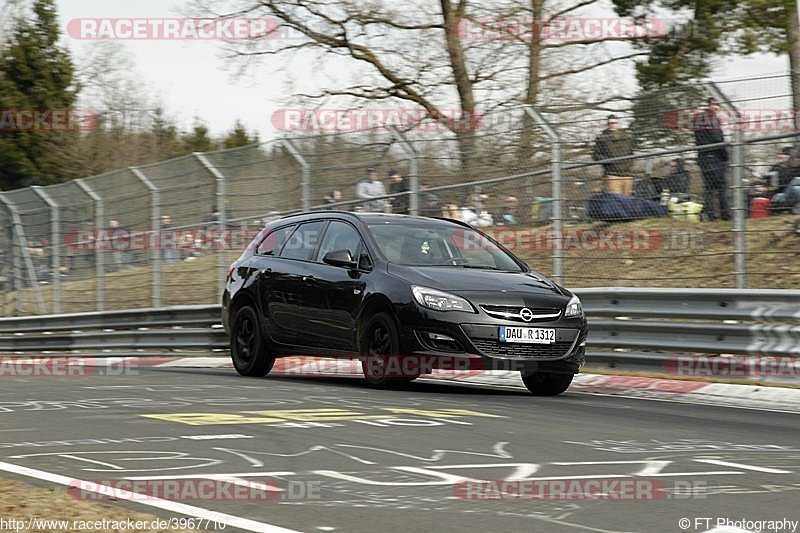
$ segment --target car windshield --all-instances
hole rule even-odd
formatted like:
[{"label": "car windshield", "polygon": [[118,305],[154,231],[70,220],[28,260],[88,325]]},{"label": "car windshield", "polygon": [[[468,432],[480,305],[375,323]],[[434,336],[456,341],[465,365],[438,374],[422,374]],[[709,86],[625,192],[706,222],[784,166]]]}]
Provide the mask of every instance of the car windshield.
[{"label": "car windshield", "polygon": [[454,225],[415,225],[390,223],[370,224],[369,229],[383,254],[390,262],[410,266],[445,266],[518,272],[523,270],[514,259],[485,236],[471,229]]}]

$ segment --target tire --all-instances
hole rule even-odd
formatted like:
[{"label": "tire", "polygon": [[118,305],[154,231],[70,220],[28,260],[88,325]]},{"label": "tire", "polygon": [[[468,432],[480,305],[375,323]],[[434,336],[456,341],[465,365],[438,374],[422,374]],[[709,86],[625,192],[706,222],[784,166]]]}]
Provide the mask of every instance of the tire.
[{"label": "tire", "polygon": [[369,319],[363,331],[360,344],[362,358],[362,370],[368,386],[377,389],[387,389],[400,388],[418,377],[419,373],[408,376],[389,376],[385,375],[388,364],[392,361],[389,356],[398,355],[399,349],[399,336],[397,327],[392,317],[387,313],[378,313]]},{"label": "tire", "polygon": [[232,362],[237,372],[242,376],[255,377],[262,377],[268,374],[272,368],[275,360],[274,356],[268,353],[267,346],[262,334],[257,312],[250,306],[244,306],[237,310],[231,324],[230,346]]},{"label": "tire", "polygon": [[522,380],[529,391],[536,396],[553,396],[558,395],[566,391],[572,382],[574,375],[570,374],[547,373],[543,372],[536,372],[528,375],[522,375]]}]

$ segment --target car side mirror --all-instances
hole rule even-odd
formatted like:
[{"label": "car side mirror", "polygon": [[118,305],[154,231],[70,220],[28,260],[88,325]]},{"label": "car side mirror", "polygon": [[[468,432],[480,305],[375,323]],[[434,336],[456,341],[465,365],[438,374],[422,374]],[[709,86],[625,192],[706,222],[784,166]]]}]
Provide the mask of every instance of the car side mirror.
[{"label": "car side mirror", "polygon": [[349,270],[356,270],[359,264],[354,260],[349,251],[350,250],[338,250],[327,252],[323,258],[324,263],[334,266],[346,268]]}]

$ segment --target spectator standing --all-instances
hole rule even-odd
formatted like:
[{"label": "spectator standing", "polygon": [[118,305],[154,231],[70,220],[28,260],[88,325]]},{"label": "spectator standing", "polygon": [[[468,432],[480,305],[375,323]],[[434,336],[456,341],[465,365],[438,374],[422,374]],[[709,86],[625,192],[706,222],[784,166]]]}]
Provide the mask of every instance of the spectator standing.
[{"label": "spectator standing", "polygon": [[160,220],[161,234],[159,245],[161,248],[163,255],[164,262],[168,264],[175,263],[178,259],[178,253],[177,232],[173,228],[172,220],[170,215],[166,214],[161,216]]},{"label": "spectator standing", "polygon": [[[631,136],[624,130],[619,128],[619,120],[614,114],[607,116],[607,128],[597,137],[592,155],[594,161],[599,161],[632,155],[635,145]],[[605,185],[608,192],[619,194],[631,195],[633,188],[633,179],[631,172],[633,165],[633,160],[627,160],[603,163]]]},{"label": "spectator standing", "polygon": [[[388,189],[388,194],[396,194],[410,191],[407,178],[403,176],[396,170],[391,170],[388,174],[390,182]],[[402,196],[397,196],[390,199],[393,213],[405,214],[409,213],[409,195],[404,195]]]},{"label": "spectator standing", "polygon": [[120,227],[119,221],[115,219],[108,221],[108,238],[112,252],[113,262],[111,266],[111,271],[117,271],[124,267],[125,260],[122,248],[129,244],[129,239],[127,233],[127,231]]},{"label": "spectator standing", "polygon": [[[698,160],[704,185],[704,210],[709,220],[717,220],[717,213],[722,220],[731,220],[726,179],[726,169],[728,158],[727,148],[723,146],[704,148],[704,146],[721,143],[725,141],[718,115],[720,108],[719,103],[711,97],[708,101],[708,108],[695,115],[694,135],[698,151]],[[716,212],[715,197],[719,200],[719,213]]]},{"label": "spectator standing", "polygon": [[359,182],[356,187],[356,198],[366,200],[363,204],[363,212],[373,212],[386,213],[388,203],[386,199],[378,198],[387,195],[383,183],[378,179],[376,171],[374,167],[369,167],[366,172],[367,178]]}]

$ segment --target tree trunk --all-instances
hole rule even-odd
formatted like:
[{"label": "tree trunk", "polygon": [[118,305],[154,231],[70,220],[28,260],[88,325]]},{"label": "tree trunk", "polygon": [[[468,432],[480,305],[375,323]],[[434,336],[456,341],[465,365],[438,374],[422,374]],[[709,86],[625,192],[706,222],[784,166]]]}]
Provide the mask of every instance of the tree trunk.
[{"label": "tree trunk", "polygon": [[[792,2],[789,12],[787,31],[787,37],[789,45],[790,72],[791,80],[792,99],[793,109],[796,114],[800,109],[800,15],[797,3]],[[795,120],[795,128],[800,130],[800,121],[797,117]]]},{"label": "tree trunk", "polygon": [[[535,105],[539,98],[542,48],[540,39],[543,20],[543,12],[544,0],[530,0],[530,5],[533,22],[533,30],[530,40],[527,44],[528,63],[527,68],[527,83],[523,105]],[[522,116],[523,126],[520,137],[518,156],[521,164],[528,161],[533,153],[533,136],[535,125],[532,119],[526,114]]]},{"label": "tree trunk", "polygon": [[475,129],[478,123],[475,117],[476,108],[472,84],[469,75],[459,32],[459,25],[463,17],[466,6],[466,0],[459,0],[457,6],[453,6],[451,0],[440,0],[445,26],[445,37],[448,54],[461,107],[461,116],[455,122],[456,134],[460,155],[462,176],[469,177],[474,170],[473,162],[477,159],[475,137]]}]

